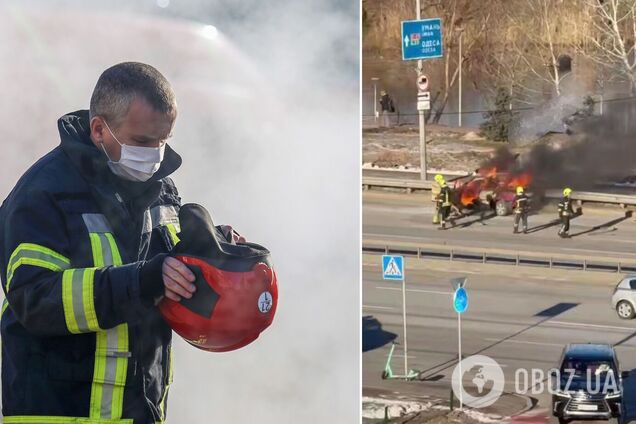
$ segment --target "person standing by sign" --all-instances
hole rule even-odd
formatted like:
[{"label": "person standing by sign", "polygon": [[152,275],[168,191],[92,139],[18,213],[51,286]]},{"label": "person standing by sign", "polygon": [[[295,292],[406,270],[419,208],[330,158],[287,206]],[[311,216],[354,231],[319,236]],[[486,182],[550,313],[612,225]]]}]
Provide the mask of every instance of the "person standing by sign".
[{"label": "person standing by sign", "polygon": [[390,114],[395,113],[395,106],[392,97],[388,94],[386,90],[381,90],[381,97],[379,102],[381,107],[382,122],[382,126],[385,127],[390,128],[391,126],[390,118]]}]

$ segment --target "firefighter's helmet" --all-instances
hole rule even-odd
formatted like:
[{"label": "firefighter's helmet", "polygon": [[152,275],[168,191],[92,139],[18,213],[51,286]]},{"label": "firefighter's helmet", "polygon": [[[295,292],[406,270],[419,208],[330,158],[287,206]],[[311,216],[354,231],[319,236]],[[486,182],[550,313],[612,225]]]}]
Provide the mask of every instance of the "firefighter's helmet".
[{"label": "firefighter's helmet", "polygon": [[571,195],[572,191],[572,189],[568,187],[563,190],[563,194],[565,197],[569,197]]},{"label": "firefighter's helmet", "polygon": [[445,182],[443,175],[439,174],[438,174],[434,176],[434,181],[441,185],[442,184]]},{"label": "firefighter's helmet", "polygon": [[520,195],[524,193],[524,188],[522,186],[518,186],[516,189],[517,196],[518,195]]},{"label": "firefighter's helmet", "polygon": [[190,299],[183,298],[179,303],[165,297],[159,305],[160,312],[171,328],[193,346],[207,351],[222,352],[238,349],[252,342],[272,323],[277,305],[278,292],[276,275],[272,267],[269,251],[262,246],[252,243],[233,244],[227,241],[222,233],[216,229],[209,214],[201,205],[187,204],[180,208],[179,217],[181,230],[178,236],[180,240],[170,254],[186,264],[196,277],[195,285],[197,289]]}]

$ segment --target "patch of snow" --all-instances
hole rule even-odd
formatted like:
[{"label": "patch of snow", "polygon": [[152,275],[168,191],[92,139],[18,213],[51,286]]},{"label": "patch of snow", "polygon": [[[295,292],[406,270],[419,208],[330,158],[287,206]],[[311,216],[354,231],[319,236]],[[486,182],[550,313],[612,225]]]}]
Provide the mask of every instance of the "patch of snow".
[{"label": "patch of snow", "polygon": [[389,418],[395,418],[403,416],[407,414],[429,410],[435,405],[431,402],[422,402],[399,400],[391,400],[380,398],[375,398],[363,396],[362,399],[362,417],[369,419],[383,419],[385,416],[385,411],[388,407],[388,414]]},{"label": "patch of snow", "polygon": [[491,414],[485,414],[480,412],[476,410],[468,409],[463,409],[462,412],[464,415],[474,420],[479,422],[488,424],[493,423],[500,423],[504,421],[504,417],[499,415]]},{"label": "patch of snow", "polygon": [[461,137],[459,137],[463,140],[470,141],[484,140],[485,138],[481,136],[477,133],[473,131],[469,131]]}]

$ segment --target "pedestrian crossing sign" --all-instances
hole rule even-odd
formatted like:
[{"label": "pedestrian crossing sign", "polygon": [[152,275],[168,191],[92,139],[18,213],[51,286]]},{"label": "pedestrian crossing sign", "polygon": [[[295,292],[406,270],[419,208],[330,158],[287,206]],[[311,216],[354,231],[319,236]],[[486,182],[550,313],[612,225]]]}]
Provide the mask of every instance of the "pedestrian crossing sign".
[{"label": "pedestrian crossing sign", "polygon": [[403,256],[389,255],[383,255],[382,260],[383,279],[388,280],[404,280],[404,260]]}]

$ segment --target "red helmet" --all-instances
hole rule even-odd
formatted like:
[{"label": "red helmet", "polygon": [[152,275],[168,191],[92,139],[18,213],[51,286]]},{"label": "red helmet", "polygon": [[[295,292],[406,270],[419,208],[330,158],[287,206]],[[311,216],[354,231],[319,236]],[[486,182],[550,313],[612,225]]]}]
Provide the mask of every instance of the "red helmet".
[{"label": "red helmet", "polygon": [[160,312],[171,328],[193,346],[207,351],[222,352],[238,349],[254,341],[272,322],[276,310],[278,295],[276,274],[272,268],[269,251],[262,246],[252,243],[230,244],[215,227],[209,214],[201,205],[187,204],[180,208],[179,217],[181,229],[179,236],[180,240],[170,254],[185,263],[196,276],[195,285],[197,289],[190,299],[183,298],[179,303],[165,297],[159,304]]}]

